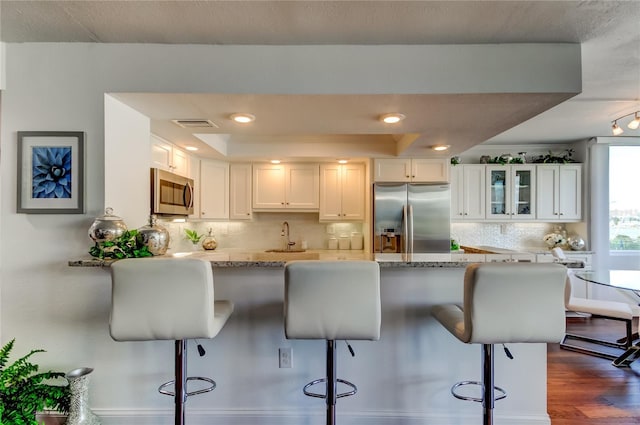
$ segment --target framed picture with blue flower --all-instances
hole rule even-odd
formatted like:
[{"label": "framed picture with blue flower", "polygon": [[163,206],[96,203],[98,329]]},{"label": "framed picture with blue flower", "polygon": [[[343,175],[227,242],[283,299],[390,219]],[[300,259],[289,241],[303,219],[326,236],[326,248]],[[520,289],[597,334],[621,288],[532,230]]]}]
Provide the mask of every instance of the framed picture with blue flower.
[{"label": "framed picture with blue flower", "polygon": [[17,177],[17,213],[46,214],[84,214],[84,152],[85,136],[84,132],[57,131],[18,131]]}]

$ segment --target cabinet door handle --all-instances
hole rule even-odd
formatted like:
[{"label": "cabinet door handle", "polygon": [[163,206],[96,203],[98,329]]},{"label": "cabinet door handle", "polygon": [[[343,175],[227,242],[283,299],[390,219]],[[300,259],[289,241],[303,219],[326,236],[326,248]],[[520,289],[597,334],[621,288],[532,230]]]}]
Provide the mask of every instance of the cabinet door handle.
[{"label": "cabinet door handle", "polygon": [[563,215],[563,213],[559,213],[559,215]]},{"label": "cabinet door handle", "polygon": [[250,213],[246,213],[247,216],[250,216]]},{"label": "cabinet door handle", "polygon": [[283,202],[281,202],[281,205],[285,205],[285,203]]},{"label": "cabinet door handle", "polygon": [[468,215],[468,213],[464,213],[464,215]]}]

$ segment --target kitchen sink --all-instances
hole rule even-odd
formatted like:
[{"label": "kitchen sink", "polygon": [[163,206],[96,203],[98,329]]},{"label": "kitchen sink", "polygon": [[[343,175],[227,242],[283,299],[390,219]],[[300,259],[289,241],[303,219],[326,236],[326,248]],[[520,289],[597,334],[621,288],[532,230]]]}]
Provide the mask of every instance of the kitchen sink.
[{"label": "kitchen sink", "polygon": [[306,252],[306,250],[304,249],[292,249],[288,250],[284,249],[270,249],[265,251],[265,252],[274,253],[299,253]]}]

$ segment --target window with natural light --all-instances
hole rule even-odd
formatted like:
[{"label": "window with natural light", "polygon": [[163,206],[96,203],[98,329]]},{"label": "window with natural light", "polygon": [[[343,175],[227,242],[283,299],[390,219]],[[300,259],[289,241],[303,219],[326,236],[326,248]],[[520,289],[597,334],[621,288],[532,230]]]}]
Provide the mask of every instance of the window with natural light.
[{"label": "window with natural light", "polygon": [[640,146],[610,146],[609,151],[609,238],[611,251],[640,251],[640,196],[637,195],[640,182]]}]

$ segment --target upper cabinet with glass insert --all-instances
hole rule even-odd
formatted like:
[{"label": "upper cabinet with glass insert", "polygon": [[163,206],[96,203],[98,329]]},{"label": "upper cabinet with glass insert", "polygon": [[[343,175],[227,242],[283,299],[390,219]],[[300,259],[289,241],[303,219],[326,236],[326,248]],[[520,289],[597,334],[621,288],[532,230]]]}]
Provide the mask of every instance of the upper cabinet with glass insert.
[{"label": "upper cabinet with glass insert", "polygon": [[536,179],[535,175],[536,165],[491,165],[486,167],[486,180],[487,184],[486,199],[486,220],[532,220],[536,218],[535,211],[535,189]]}]

